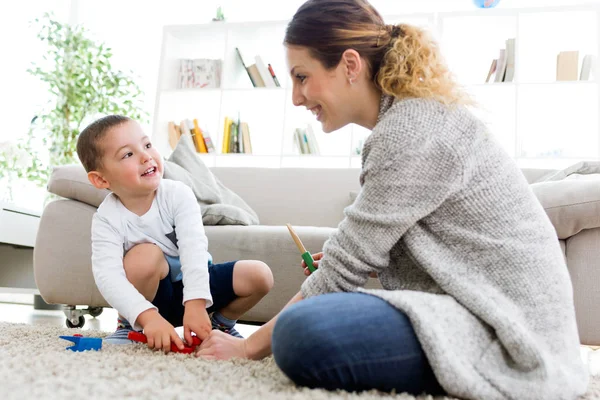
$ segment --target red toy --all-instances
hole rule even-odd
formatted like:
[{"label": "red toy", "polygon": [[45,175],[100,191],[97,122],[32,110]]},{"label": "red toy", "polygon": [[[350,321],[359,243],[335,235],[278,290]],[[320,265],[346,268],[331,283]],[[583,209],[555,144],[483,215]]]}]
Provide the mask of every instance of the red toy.
[{"label": "red toy", "polygon": [[[184,344],[185,348],[181,350],[174,344],[176,343],[171,342],[171,350],[172,352],[188,354],[192,353],[199,344],[200,346],[201,340],[196,336],[192,336],[192,346],[187,346],[189,345]],[[128,339],[138,342],[143,343],[147,343],[147,337],[142,333],[133,331],[128,333]]]}]

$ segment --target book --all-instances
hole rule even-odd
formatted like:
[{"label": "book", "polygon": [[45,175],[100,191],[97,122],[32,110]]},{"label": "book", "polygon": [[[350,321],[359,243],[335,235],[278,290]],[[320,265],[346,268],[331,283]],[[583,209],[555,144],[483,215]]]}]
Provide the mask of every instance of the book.
[{"label": "book", "polygon": [[176,128],[175,122],[171,121],[169,121],[168,126],[168,139],[171,149],[175,149],[176,146],[180,138],[180,132],[179,134]]},{"label": "book", "polygon": [[511,38],[506,40],[506,59],[505,74],[502,82],[511,82],[514,80],[515,68],[515,38]]},{"label": "book", "polygon": [[222,60],[216,59],[180,59],[180,63],[178,81],[178,88],[182,89],[189,88],[219,88],[220,86],[222,64]]},{"label": "book", "polygon": [[208,131],[206,130],[202,130],[202,132],[206,148],[207,148],[208,153],[212,153],[215,152],[215,147],[212,141],[212,139]]},{"label": "book", "polygon": [[504,49],[500,49],[497,63],[495,76],[494,81],[495,82],[503,82],[506,68],[506,50]]},{"label": "book", "polygon": [[242,137],[241,125],[240,116],[238,112],[237,127],[237,147],[236,152],[239,153],[244,153]]},{"label": "book", "polygon": [[237,124],[233,121],[231,121],[230,128],[230,134],[229,147],[228,152],[231,153],[238,153],[238,128]]},{"label": "book", "polygon": [[189,128],[189,126],[186,120],[182,120],[180,123],[180,127],[181,135],[188,134],[192,134]]},{"label": "book", "polygon": [[196,146],[198,152],[203,153],[208,153],[208,151],[205,144],[204,139],[202,132],[202,131],[199,126],[198,120],[195,117],[193,120],[193,125],[194,139]]},{"label": "book", "polygon": [[487,77],[485,81],[487,83],[494,80],[494,75],[496,71],[498,59],[494,59],[491,64],[488,73]]},{"label": "book", "polygon": [[579,68],[578,69],[579,51],[563,51],[558,54],[557,58],[556,81],[570,81],[577,80],[578,76]]},{"label": "book", "polygon": [[267,67],[264,63],[262,59],[258,54],[256,57],[255,55],[255,64],[260,75],[265,85],[265,87],[276,87],[276,85],[272,76]]},{"label": "book", "polygon": [[222,147],[222,154],[230,153],[229,152],[230,132],[231,124],[232,120],[228,117],[225,117],[224,124],[223,136]]},{"label": "book", "polygon": [[320,149],[318,145],[314,131],[311,124],[308,124],[306,128],[306,134],[308,141],[308,145],[310,153],[311,154],[320,154]]},{"label": "book", "polygon": [[264,82],[256,65],[257,64],[252,64],[247,68],[248,72],[252,78],[255,87],[264,87],[266,86]]},{"label": "book", "polygon": [[595,58],[594,56],[590,54],[586,54],[583,59],[582,61],[582,65],[580,73],[579,80],[590,80],[592,77],[595,70]]},{"label": "book", "polygon": [[248,69],[248,67],[247,67],[240,50],[236,46],[235,50],[238,57],[243,67],[248,75],[251,82],[254,87],[258,86],[257,85],[252,75]]},{"label": "book", "polygon": [[248,154],[252,154],[252,147],[250,137],[250,133],[248,124],[246,122],[242,122],[241,125],[242,137],[244,153]]},{"label": "book", "polygon": [[267,64],[267,67],[276,85],[276,87],[280,87],[281,86],[279,82],[271,65],[272,64]]}]

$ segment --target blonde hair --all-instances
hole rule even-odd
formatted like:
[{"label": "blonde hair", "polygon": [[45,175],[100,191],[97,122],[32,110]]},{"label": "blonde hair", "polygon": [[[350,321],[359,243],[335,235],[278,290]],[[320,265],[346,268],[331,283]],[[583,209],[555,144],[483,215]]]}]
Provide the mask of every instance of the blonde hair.
[{"label": "blonde hair", "polygon": [[385,25],[382,18],[375,8],[365,0],[308,0],[298,10],[288,25],[284,42],[286,44],[306,47],[314,58],[318,59],[327,70],[338,65],[345,50],[354,49],[367,61],[373,82],[383,93],[399,98],[417,97],[434,99],[445,104],[473,104],[472,100],[455,81],[444,61],[438,45],[425,30],[408,24],[392,25]]},{"label": "blonde hair", "polygon": [[442,57],[437,44],[425,30],[404,23],[386,30],[400,29],[400,35],[395,38],[391,37],[381,65],[375,76],[375,80],[379,88],[386,94],[401,98],[403,97],[432,98],[446,104],[471,104],[472,100],[460,87],[455,81]]}]

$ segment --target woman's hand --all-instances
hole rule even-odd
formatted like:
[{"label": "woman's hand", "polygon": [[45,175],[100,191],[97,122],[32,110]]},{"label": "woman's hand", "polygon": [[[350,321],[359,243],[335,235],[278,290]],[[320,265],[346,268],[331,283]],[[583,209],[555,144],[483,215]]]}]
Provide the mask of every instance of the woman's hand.
[{"label": "woman's hand", "polygon": [[218,330],[212,330],[207,338],[201,344],[195,354],[198,357],[210,360],[227,360],[233,358],[247,358],[246,347],[246,339],[237,338]]},{"label": "woman's hand", "polygon": [[[318,268],[319,263],[323,256],[323,252],[319,252],[319,253],[312,254],[313,260],[314,260],[313,265],[316,268]],[[304,274],[308,277],[311,273],[306,264],[304,260],[303,260],[301,265],[304,270]],[[371,272],[369,276],[372,278],[377,278],[378,276],[376,272]]]},{"label": "woman's hand", "polygon": [[[319,260],[321,260],[323,256],[323,252],[319,252],[319,253],[312,254],[313,260],[314,260],[313,265],[316,268],[318,268],[319,262]],[[306,264],[304,260],[303,260],[301,265],[304,270],[304,274],[308,277],[311,273]]]}]

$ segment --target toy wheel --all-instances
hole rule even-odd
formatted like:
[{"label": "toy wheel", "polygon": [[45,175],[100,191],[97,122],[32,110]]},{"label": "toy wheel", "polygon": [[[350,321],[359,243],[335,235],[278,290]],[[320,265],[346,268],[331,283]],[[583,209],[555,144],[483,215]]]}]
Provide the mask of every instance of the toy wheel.
[{"label": "toy wheel", "polygon": [[78,319],[78,323],[77,324],[73,324],[70,319],[66,318],[66,323],[67,327],[72,328],[79,328],[83,327],[85,323],[85,319],[84,316],[80,316]]},{"label": "toy wheel", "polygon": [[103,308],[101,307],[90,307],[89,310],[89,314],[93,317],[97,317],[102,314],[103,310]]}]

